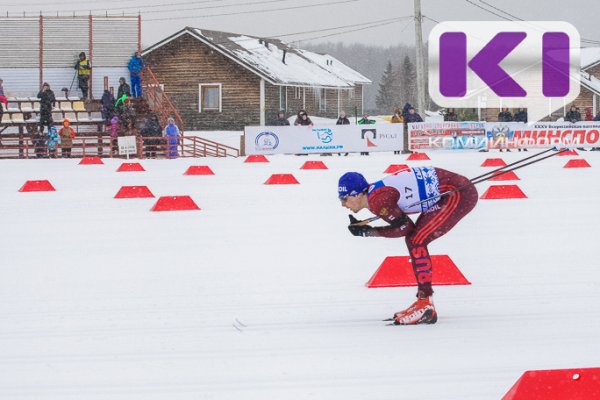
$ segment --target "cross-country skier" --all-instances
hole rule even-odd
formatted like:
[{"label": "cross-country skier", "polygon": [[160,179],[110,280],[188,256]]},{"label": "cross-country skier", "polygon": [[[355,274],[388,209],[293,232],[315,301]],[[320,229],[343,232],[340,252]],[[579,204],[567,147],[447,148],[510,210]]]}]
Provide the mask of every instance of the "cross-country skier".
[{"label": "cross-country skier", "polygon": [[[467,178],[449,171],[432,167],[415,167],[401,170],[369,185],[364,176],[357,172],[347,172],[339,179],[338,195],[343,207],[350,209],[354,213],[366,208],[389,224],[388,226],[372,227],[368,225],[355,225],[359,221],[351,215],[348,228],[354,236],[385,237],[390,238],[405,237],[418,287],[417,300],[406,310],[395,313],[393,317],[394,325],[434,324],[437,320],[437,314],[432,301],[432,266],[427,246],[432,241],[444,235],[475,207],[478,199],[477,191]],[[441,197],[434,197],[442,193],[465,185],[469,185],[463,189]],[[421,213],[414,223],[406,214]],[[432,200],[416,205],[419,202],[431,198]]]}]

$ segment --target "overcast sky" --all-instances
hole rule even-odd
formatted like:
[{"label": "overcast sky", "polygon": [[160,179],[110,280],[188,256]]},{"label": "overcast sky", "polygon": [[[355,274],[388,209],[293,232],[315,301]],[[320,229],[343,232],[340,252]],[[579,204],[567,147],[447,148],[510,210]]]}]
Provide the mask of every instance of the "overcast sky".
[{"label": "overcast sky", "polygon": [[[68,14],[87,15],[90,11],[94,14],[142,14],[142,40],[144,48],[187,26],[248,34],[265,37],[287,35],[281,37],[284,41],[304,43],[330,41],[334,42],[371,44],[385,46],[414,43],[413,0],[199,0],[97,0],[93,1],[73,0],[0,0],[0,10],[7,11],[9,16],[24,15],[39,15],[41,10],[45,15]],[[426,18],[423,25],[425,41],[430,29],[436,24],[431,20],[503,20],[497,16],[480,8],[511,18],[498,9],[525,20],[562,20],[572,23],[584,38],[600,41],[600,2],[593,0],[568,1],[560,0],[422,0],[422,11]]]}]

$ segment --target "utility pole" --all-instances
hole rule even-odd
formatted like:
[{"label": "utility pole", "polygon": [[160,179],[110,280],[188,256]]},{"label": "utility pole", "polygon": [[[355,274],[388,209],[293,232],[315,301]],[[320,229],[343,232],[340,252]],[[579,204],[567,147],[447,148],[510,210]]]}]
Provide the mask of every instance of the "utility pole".
[{"label": "utility pole", "polygon": [[417,85],[417,108],[419,113],[424,117],[425,107],[425,74],[423,56],[422,24],[421,0],[414,0],[414,8],[415,30],[416,63]]}]

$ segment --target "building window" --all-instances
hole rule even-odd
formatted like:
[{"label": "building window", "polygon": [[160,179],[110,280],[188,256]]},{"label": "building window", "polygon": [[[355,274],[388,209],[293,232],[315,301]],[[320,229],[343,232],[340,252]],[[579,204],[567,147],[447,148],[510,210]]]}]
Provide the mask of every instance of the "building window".
[{"label": "building window", "polygon": [[301,99],[301,88],[299,87],[294,87],[294,98],[297,100]]},{"label": "building window", "polygon": [[279,110],[287,111],[287,87],[284,87],[280,86],[279,89]]},{"label": "building window", "polygon": [[319,111],[324,112],[326,111],[326,89],[321,88],[319,89],[315,89],[315,97],[317,101]]},{"label": "building window", "polygon": [[206,84],[199,84],[199,112],[210,111],[222,111],[222,83],[208,83]]},{"label": "building window", "polygon": [[349,96],[348,94],[349,99],[353,99],[355,93],[355,89],[353,88],[352,88],[348,90]]}]

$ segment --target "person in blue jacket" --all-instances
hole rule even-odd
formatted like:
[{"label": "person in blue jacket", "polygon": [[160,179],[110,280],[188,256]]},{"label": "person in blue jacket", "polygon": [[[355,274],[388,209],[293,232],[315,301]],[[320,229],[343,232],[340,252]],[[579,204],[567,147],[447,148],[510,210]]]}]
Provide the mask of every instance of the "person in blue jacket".
[{"label": "person in blue jacket", "polygon": [[132,97],[139,97],[142,95],[141,80],[141,72],[145,67],[144,62],[139,53],[140,52],[135,52],[134,56],[132,56],[128,64],[128,68],[130,72],[130,77],[132,93]]},{"label": "person in blue jacket", "polygon": [[177,147],[179,143],[180,131],[175,122],[173,118],[168,118],[168,123],[164,130],[164,137],[166,138],[168,147],[167,150],[167,154],[168,158],[178,158],[178,152]]},{"label": "person in blue jacket", "polygon": [[49,130],[47,142],[48,150],[50,159],[51,158],[57,158],[56,154],[57,152],[57,145],[61,143],[61,139],[60,136],[57,131],[56,127],[52,126]]}]

